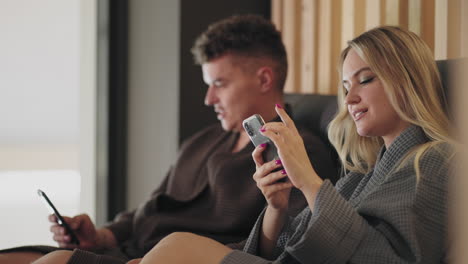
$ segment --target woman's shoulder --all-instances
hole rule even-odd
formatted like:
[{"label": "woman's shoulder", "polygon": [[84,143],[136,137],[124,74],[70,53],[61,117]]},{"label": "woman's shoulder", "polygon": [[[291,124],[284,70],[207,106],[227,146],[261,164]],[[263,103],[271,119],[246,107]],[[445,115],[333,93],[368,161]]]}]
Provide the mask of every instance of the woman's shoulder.
[{"label": "woman's shoulder", "polygon": [[416,152],[415,154],[416,162],[414,165],[420,170],[421,176],[424,181],[439,183],[448,181],[449,177],[453,174],[453,170],[455,165],[455,148],[453,144],[446,142],[429,142],[425,149],[423,149],[420,153]]},{"label": "woman's shoulder", "polygon": [[424,151],[420,155],[421,162],[425,165],[447,165],[453,160],[455,153],[455,146],[448,142],[427,142]]}]

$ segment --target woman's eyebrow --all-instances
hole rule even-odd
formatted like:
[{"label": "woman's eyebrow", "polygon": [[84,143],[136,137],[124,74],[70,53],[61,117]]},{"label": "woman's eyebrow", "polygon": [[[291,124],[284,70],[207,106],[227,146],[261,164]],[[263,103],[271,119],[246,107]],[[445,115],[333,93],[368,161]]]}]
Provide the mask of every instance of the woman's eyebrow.
[{"label": "woman's eyebrow", "polygon": [[[351,76],[352,77],[354,77],[360,74],[361,72],[369,70],[367,71],[371,71],[370,67],[366,66],[367,67],[363,67],[354,72]],[[347,83],[349,78],[348,79],[344,79],[343,82],[343,84]]]}]

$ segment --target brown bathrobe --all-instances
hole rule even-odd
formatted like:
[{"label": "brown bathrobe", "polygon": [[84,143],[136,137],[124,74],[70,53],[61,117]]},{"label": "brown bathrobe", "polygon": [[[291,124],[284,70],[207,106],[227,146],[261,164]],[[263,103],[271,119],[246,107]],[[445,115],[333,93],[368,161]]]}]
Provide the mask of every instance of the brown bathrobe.
[{"label": "brown bathrobe", "polygon": [[[265,200],[252,178],[255,171],[255,165],[252,159],[251,154],[254,149],[253,145],[249,144],[237,153],[230,153],[239,135],[234,132],[226,132],[218,124],[207,128],[193,136],[182,145],[176,163],[172,167],[161,185],[152,194],[148,201],[144,202],[135,210],[121,213],[111,222],[106,225],[114,234],[119,244],[119,249],[107,250],[93,253],[80,250],[75,251],[69,263],[125,263],[125,260],[141,257],[164,237],[173,232],[180,231],[191,232],[211,238],[225,244],[235,243],[246,239],[259,214],[265,206]],[[317,137],[306,131],[300,130],[312,162],[319,175],[335,180],[337,176],[336,166],[328,154],[329,150],[325,146]],[[291,214],[296,214],[307,205],[305,200],[299,191],[295,190],[292,194]],[[50,249],[42,247],[46,253]]]}]

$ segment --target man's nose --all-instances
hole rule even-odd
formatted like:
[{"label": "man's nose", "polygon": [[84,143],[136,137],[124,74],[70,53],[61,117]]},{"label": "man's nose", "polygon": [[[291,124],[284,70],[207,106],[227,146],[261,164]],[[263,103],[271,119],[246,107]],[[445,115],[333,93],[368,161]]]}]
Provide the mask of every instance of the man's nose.
[{"label": "man's nose", "polygon": [[215,104],[216,102],[217,104],[217,96],[213,87],[214,86],[209,86],[206,93],[204,102],[206,106],[210,106]]}]

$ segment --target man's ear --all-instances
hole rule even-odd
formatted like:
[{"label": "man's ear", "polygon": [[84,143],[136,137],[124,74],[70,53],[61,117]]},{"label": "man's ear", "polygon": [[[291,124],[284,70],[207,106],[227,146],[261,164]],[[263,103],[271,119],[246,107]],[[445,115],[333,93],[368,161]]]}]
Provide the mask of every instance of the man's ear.
[{"label": "man's ear", "polygon": [[265,67],[260,67],[257,71],[257,76],[259,80],[261,88],[261,92],[266,92],[274,88],[273,86],[274,80],[274,73],[271,67],[263,66]]}]

